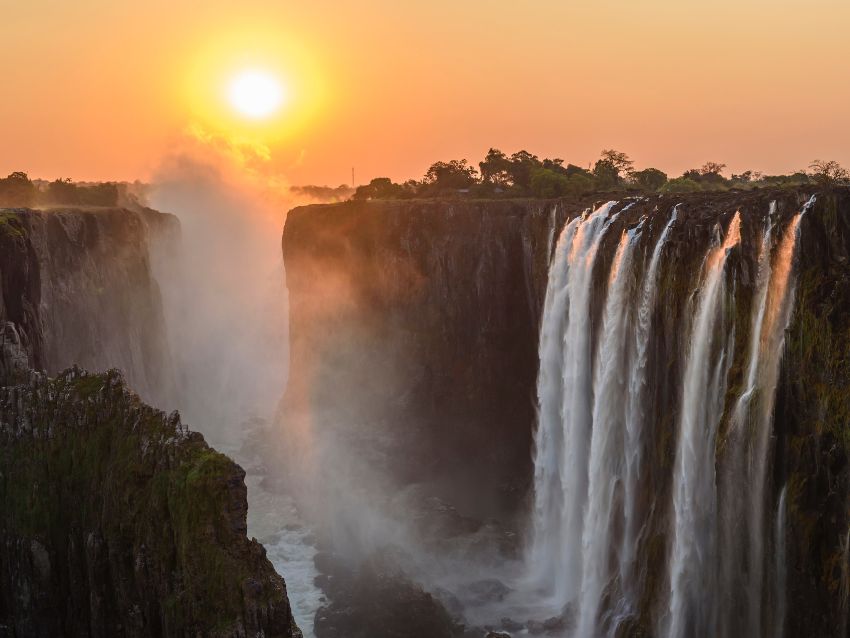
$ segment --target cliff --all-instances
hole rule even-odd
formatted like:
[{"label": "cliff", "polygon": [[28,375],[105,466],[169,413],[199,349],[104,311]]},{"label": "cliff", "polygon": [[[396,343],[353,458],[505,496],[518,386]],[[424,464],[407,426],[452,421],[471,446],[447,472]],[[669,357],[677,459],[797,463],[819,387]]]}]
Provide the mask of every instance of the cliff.
[{"label": "cliff", "polygon": [[90,375],[76,367],[57,373],[58,367],[79,361],[93,366],[120,365],[151,395],[168,391],[169,371],[157,286],[150,273],[150,240],[154,233],[174,234],[177,220],[155,212],[115,209],[17,210],[0,210],[0,502],[0,636],[301,636],[292,616],[283,579],[276,574],[261,545],[247,538],[245,473],[237,464],[208,447],[200,434],[188,431],[175,412],[169,416],[144,404],[118,371]]},{"label": "cliff", "polygon": [[[478,516],[525,516],[531,482],[539,326],[553,245],[566,221],[581,213],[592,201],[413,201],[353,202],[297,208],[289,213],[282,241],[290,297],[291,367],[283,417],[303,438],[330,429],[374,433],[375,459],[403,483],[421,483],[466,513]],[[647,473],[637,507],[648,517],[639,552],[643,573],[640,608],[622,635],[645,635],[661,621],[671,523],[670,495],[686,340],[705,252],[737,210],[741,213],[741,242],[729,258],[729,320],[734,335],[723,418],[717,438],[717,481],[721,513],[742,485],[734,485],[733,435],[728,431],[731,409],[744,386],[761,240],[768,223],[784,228],[815,193],[815,203],[802,218],[796,258],[797,295],[786,338],[770,438],[769,476],[764,508],[775,515],[783,488],[787,489],[787,522],[765,521],[769,556],[778,551],[787,570],[785,596],[773,593],[780,576],[767,567],[762,625],[778,629],[782,599],[787,609],[787,636],[846,636],[850,571],[847,536],[850,523],[848,367],[850,292],[850,193],[845,189],[817,193],[810,189],[654,196],[632,200],[602,242],[592,283],[591,324],[598,333],[610,266],[621,232],[647,219],[648,247],[657,241],[673,207],[680,204],[680,222],[673,227],[659,274],[659,303],[654,315],[648,377],[653,389],[645,407],[649,426],[644,461]],[[734,593],[750,578],[744,561],[742,578],[719,597],[730,605],[724,624],[744,627],[747,601]]]},{"label": "cliff", "polygon": [[94,371],[115,367],[124,371],[131,386],[145,398],[160,403],[168,403],[173,373],[166,341],[159,290],[151,274],[150,254],[153,238],[175,236],[179,233],[179,225],[174,217],[148,209],[133,211],[118,208],[60,209],[47,210],[13,209],[0,210],[0,321],[11,321],[18,327],[31,367],[54,374],[74,364]]},{"label": "cliff", "polygon": [[412,482],[440,477],[441,491],[456,499],[467,495],[466,505],[484,516],[503,512],[524,496],[530,471],[531,424],[534,420],[534,386],[537,369],[537,331],[555,225],[562,223],[568,209],[533,201],[451,202],[440,201],[380,201],[301,207],[289,212],[283,236],[283,251],[290,295],[290,380],[285,402],[288,419],[311,419],[317,431],[332,422],[367,423],[405,433],[391,438],[384,460],[395,474]]}]

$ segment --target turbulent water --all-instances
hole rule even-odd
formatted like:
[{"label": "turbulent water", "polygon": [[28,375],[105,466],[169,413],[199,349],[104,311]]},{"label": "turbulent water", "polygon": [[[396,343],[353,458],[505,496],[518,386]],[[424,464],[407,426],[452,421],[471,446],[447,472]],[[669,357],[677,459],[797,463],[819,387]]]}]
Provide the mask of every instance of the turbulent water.
[{"label": "turbulent water", "polygon": [[[561,232],[552,258],[540,332],[538,391],[539,422],[535,436],[534,493],[526,587],[542,604],[534,613],[558,617],[566,635],[582,638],[613,636],[638,625],[657,636],[782,636],[784,625],[784,489],[780,498],[769,481],[773,409],[785,334],[793,308],[795,287],[794,259],[802,213],[781,216],[774,206],[744,223],[740,212],[731,211],[715,220],[691,275],[685,271],[682,253],[671,248],[679,221],[689,214],[679,206],[635,221],[623,214],[630,206],[610,202],[571,220]],[[660,287],[690,277],[684,293],[690,295],[671,335],[658,324],[671,301]],[[668,476],[651,475],[644,456],[663,445],[669,449]],[[660,421],[673,429],[671,442],[657,441]],[[663,394],[670,396],[673,412],[654,398]],[[745,245],[758,244],[754,259],[747,259]],[[619,236],[615,251],[600,250]],[[661,364],[679,372],[665,378]]]}]

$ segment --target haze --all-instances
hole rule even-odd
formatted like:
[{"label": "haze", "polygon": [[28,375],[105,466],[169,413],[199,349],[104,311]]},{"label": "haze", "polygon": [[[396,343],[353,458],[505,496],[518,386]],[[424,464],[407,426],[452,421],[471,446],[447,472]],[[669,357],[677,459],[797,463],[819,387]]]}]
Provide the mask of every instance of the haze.
[{"label": "haze", "polygon": [[[850,4],[836,0],[730,1],[699,3],[672,0],[516,3],[511,1],[349,2],[266,2],[258,0],[211,5],[155,0],[141,4],[83,0],[72,3],[37,0],[5,4],[1,29],[5,52],[14,52],[14,64],[4,65],[6,91],[0,105],[1,174],[21,169],[36,177],[111,180],[150,179],[166,156],[185,143],[188,130],[204,140],[221,139],[259,146],[264,171],[293,183],[348,184],[354,166],[358,184],[380,175],[399,180],[421,176],[431,161],[464,157],[477,162],[491,145],[510,152],[521,149],[586,165],[605,147],[626,150],[640,166],[657,166],[674,176],[709,159],[727,163],[731,171],[793,172],[818,156],[850,163],[850,128],[845,125],[850,86],[846,81],[850,45],[843,32],[850,21]],[[280,71],[292,98],[273,123],[260,128],[235,121],[202,81],[256,61]]]}]

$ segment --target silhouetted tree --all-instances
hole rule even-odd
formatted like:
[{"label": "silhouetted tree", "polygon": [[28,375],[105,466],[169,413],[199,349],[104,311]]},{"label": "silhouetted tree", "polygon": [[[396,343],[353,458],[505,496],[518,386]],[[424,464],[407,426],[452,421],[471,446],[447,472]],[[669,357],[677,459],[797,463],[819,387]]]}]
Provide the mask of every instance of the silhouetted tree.
[{"label": "silhouetted tree", "polygon": [[726,165],[721,163],[708,161],[699,170],[700,174],[705,175],[722,175],[722,173],[725,169]]},{"label": "silhouetted tree", "polygon": [[540,160],[534,155],[524,150],[522,150],[511,155],[510,160],[510,171],[512,183],[516,186],[525,191],[529,190],[531,186],[531,176],[534,169],[542,166]]},{"label": "silhouetted tree", "polygon": [[468,165],[467,159],[461,160],[452,160],[448,162],[437,162],[431,165],[425,175],[424,181],[434,195],[443,191],[468,189],[476,183],[476,169]]},{"label": "silhouetted tree", "polygon": [[511,161],[504,153],[497,149],[491,148],[488,152],[483,161],[479,163],[479,167],[482,181],[498,186],[507,187],[512,184],[511,172],[510,169]]},{"label": "silhouetted tree", "polygon": [[352,198],[356,200],[381,199],[399,199],[409,195],[404,186],[392,182],[389,178],[383,177],[371,179],[370,184],[358,186]]},{"label": "silhouetted tree", "polygon": [[33,183],[24,172],[13,172],[5,178],[0,179],[0,205],[10,207],[28,207],[34,205],[37,194],[37,189]]},{"label": "silhouetted tree", "polygon": [[836,161],[832,161],[814,160],[809,166],[811,177],[819,184],[826,186],[830,186],[846,182],[850,179],[850,173]]},{"label": "silhouetted tree", "polygon": [[620,174],[617,166],[610,161],[605,159],[599,159],[594,166],[593,173],[596,180],[597,187],[601,190],[608,190],[617,186],[620,181]]},{"label": "silhouetted tree", "polygon": [[616,168],[619,175],[624,176],[632,172],[634,162],[630,159],[628,155],[622,152],[611,149],[601,151],[601,160],[609,163]]},{"label": "silhouetted tree", "polygon": [[643,170],[632,172],[631,177],[635,185],[646,191],[655,191],[662,187],[667,181],[667,175],[659,169],[652,168],[648,168]]},{"label": "silhouetted tree", "polygon": [[64,179],[58,179],[50,183],[45,194],[46,202],[50,204],[65,205],[75,205],[79,203],[79,198],[77,186],[68,178]]}]

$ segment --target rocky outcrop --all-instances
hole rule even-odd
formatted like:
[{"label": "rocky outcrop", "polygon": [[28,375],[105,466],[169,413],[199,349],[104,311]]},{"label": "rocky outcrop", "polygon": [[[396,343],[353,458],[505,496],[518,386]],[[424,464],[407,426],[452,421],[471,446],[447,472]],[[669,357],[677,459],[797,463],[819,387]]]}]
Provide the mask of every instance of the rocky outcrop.
[{"label": "rocky outcrop", "polygon": [[128,388],[118,371],[93,376],[74,368],[53,379],[31,372],[25,383],[0,388],[0,494],[4,505],[0,514],[0,635],[16,636],[296,636],[283,579],[275,573],[261,545],[246,537],[247,498],[243,469],[207,446],[200,434],[187,431],[174,412],[170,417],[145,405]]},{"label": "rocky outcrop", "polygon": [[[158,291],[150,272],[150,239],[155,236],[173,239],[178,229],[176,219],[150,210],[78,209],[44,211],[0,210],[0,549],[0,637],[141,636],[298,637],[282,578],[275,572],[262,546],[246,537],[247,495],[242,468],[207,446],[202,436],[182,425],[176,412],[169,416],[145,404],[129,387],[141,387],[150,396],[164,396],[171,383]],[[58,372],[73,362],[99,367],[124,366],[132,384],[118,371],[91,375],[76,367]]]}]

